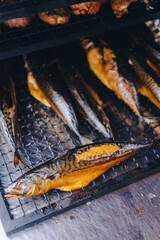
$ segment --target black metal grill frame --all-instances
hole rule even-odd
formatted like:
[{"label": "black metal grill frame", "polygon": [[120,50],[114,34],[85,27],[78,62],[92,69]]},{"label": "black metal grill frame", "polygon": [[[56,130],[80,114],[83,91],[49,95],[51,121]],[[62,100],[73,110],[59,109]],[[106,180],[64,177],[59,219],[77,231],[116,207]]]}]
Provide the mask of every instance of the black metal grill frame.
[{"label": "black metal grill frame", "polygon": [[[67,7],[73,4],[85,2],[85,0],[53,0],[55,1],[49,0],[45,1],[39,0],[16,0],[18,1],[14,3],[10,3],[9,0],[8,1],[6,0],[6,2],[4,3],[0,3],[0,22],[10,19],[26,16],[33,14],[37,14],[38,12],[47,11],[51,9],[59,8],[63,7]],[[92,0],[87,0],[90,1]]]},{"label": "black metal grill frame", "polygon": [[142,22],[158,18],[160,17],[160,0],[157,0],[153,2],[154,9],[148,9],[144,3],[138,2],[132,4],[129,8],[129,14],[127,14],[120,19],[116,18],[110,8],[104,5],[104,6],[98,14],[90,16],[87,15],[83,16],[72,16],[70,23],[65,25],[57,26],[51,26],[41,20],[37,17],[30,26],[25,28],[13,29],[7,28],[9,27],[2,26],[2,34],[0,37],[0,60],[5,59],[16,56],[26,53],[39,50],[45,48],[59,45],[100,34],[104,32],[108,32],[125,27],[142,23]]},{"label": "black metal grill frame", "polygon": [[[3,198],[3,187],[28,170],[21,165],[18,169],[14,169],[13,163],[6,158],[9,153],[5,151],[0,151],[0,181],[1,185],[0,202],[0,215],[4,229],[7,235],[12,234],[25,228],[68,210],[107,193],[114,191],[138,180],[148,176],[160,170],[160,147],[156,146],[144,151],[114,167],[109,170],[86,187],[80,190],[69,192],[64,192],[56,190],[52,190],[48,193],[40,196],[31,198],[17,199],[12,204],[12,200]],[[21,151],[24,159],[33,167],[50,159],[65,150],[71,148],[80,144],[76,137],[52,111],[31,97],[27,89],[26,78],[26,71],[23,66],[23,62],[21,58],[16,58],[11,61],[6,61],[6,65],[10,70],[16,84],[16,89],[19,94],[17,96],[19,104],[19,120],[22,132],[21,145]],[[89,70],[85,70],[87,79],[93,83],[102,94],[106,103],[106,111],[111,123],[114,133],[116,141],[136,141],[137,127],[137,118],[129,108],[112,93],[108,89],[105,90],[102,84],[98,82],[94,75]],[[141,97],[140,102],[155,116],[159,116],[160,112],[150,101]],[[104,139],[86,123],[85,123],[94,140],[92,141],[104,141]],[[150,140],[154,138],[155,134],[151,128],[145,130],[144,141]],[[67,139],[60,139],[63,137],[62,130],[68,134]],[[49,139],[56,136],[56,145]],[[45,203],[42,208],[37,204],[43,200]],[[0,147],[5,146],[6,142],[2,141]],[[32,213],[28,213],[31,204]],[[22,211],[16,213],[18,207]],[[34,125],[36,122],[36,131],[34,131]],[[29,150],[30,146],[37,148]],[[46,124],[46,117],[49,124]],[[49,153],[45,151],[49,149]],[[34,158],[38,155],[37,159]],[[48,137],[48,131],[50,134]]]}]

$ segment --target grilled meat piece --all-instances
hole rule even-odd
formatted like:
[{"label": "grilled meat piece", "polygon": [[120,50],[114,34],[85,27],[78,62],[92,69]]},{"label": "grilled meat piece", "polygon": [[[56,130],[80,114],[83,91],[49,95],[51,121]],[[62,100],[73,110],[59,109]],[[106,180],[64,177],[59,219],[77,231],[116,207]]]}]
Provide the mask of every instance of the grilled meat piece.
[{"label": "grilled meat piece", "polygon": [[34,20],[35,15],[30,15],[32,16],[27,16],[13,19],[4,21],[3,24],[8,27],[13,28],[18,28],[25,27],[29,26],[32,22],[33,18]]},{"label": "grilled meat piece", "polygon": [[137,94],[136,89],[134,85],[134,80],[130,72],[130,67],[126,61],[124,60],[122,56],[121,56],[110,48],[107,44],[107,43],[101,40],[97,47],[92,40],[84,40],[82,43],[83,48],[86,50],[88,62],[90,68],[93,72],[106,87],[115,92],[117,96],[121,99],[134,111],[137,116],[141,119],[141,116],[139,110],[139,106]]},{"label": "grilled meat piece", "polygon": [[50,11],[44,12],[42,12],[38,14],[41,19],[45,22],[51,25],[55,26],[59,24],[65,24],[69,22],[70,18],[70,12],[68,8],[58,8],[60,9],[55,9]]},{"label": "grilled meat piece", "polygon": [[97,1],[94,1],[81,3],[79,4],[71,5],[70,8],[74,11],[72,12],[76,15],[84,14],[82,15],[88,14],[90,15],[95,14],[99,12],[100,8],[106,1],[107,0],[101,0]]},{"label": "grilled meat piece", "polygon": [[[148,59],[154,64],[158,66],[159,69],[160,67],[160,25],[158,30],[155,26],[156,30],[152,27],[148,27],[144,25],[144,26],[141,27],[137,29],[138,28],[133,28],[130,30],[128,30],[128,32],[132,40],[132,44],[135,49],[136,46],[136,51],[138,51]],[[156,33],[153,32],[156,31]]]},{"label": "grilled meat piece", "polygon": [[24,197],[33,196],[45,193],[54,188],[59,189],[65,191],[69,191],[79,189],[84,187],[88,185],[93,180],[98,177],[110,168],[136,154],[147,148],[151,147],[154,143],[144,144],[116,143],[97,143],[73,149],[35,168],[23,175],[15,181],[8,187],[5,190],[5,197],[10,197],[8,198],[17,197],[19,198]]},{"label": "grilled meat piece", "polygon": [[77,105],[81,113],[95,129],[102,133],[105,138],[113,138],[113,136],[111,128],[109,123],[109,119],[107,117],[100,104],[100,100],[97,99],[98,97],[94,92],[91,87],[86,84],[84,80],[75,66],[68,64],[68,65],[61,62],[60,65],[60,70],[63,76],[63,78]]},{"label": "grilled meat piece", "polygon": [[124,14],[128,13],[128,9],[129,5],[133,2],[135,2],[138,0],[111,0],[111,6],[113,11],[117,18],[121,18]]}]

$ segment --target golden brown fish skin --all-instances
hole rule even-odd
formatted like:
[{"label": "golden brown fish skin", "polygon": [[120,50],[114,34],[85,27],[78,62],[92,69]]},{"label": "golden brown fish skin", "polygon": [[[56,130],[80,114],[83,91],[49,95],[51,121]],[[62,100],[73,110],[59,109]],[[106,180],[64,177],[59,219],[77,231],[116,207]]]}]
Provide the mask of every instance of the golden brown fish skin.
[{"label": "golden brown fish skin", "polygon": [[[63,121],[79,138],[82,144],[83,145],[91,143],[92,142],[88,139],[80,135],[79,130],[79,126],[77,118],[68,92],[63,82],[59,79],[57,75],[54,71],[50,72],[46,71],[36,59],[31,57],[32,56],[24,56],[25,61],[25,65],[29,73],[28,74],[28,81],[29,83],[29,79],[35,81],[38,86],[38,90],[37,93],[39,94],[37,98],[39,100],[44,97],[43,103],[47,105],[52,107],[52,108]],[[30,86],[31,88],[31,84],[29,87],[30,91],[31,95],[32,93]],[[43,94],[41,96],[39,93]]]},{"label": "golden brown fish skin", "polygon": [[128,13],[128,9],[129,5],[133,2],[135,2],[138,0],[111,0],[111,6],[113,11],[117,18],[121,18],[124,14]]},{"label": "golden brown fish skin", "polygon": [[147,63],[143,57],[134,53],[131,51],[130,50],[129,62],[132,66],[137,77],[136,79],[135,79],[138,91],[143,95],[147,97],[159,108],[160,108],[160,85],[159,78],[155,72],[153,70]]},{"label": "golden brown fish skin", "polygon": [[102,108],[102,106],[99,99],[98,100],[98,96],[93,90],[90,86],[88,86],[78,70],[74,65],[69,64],[65,64],[61,62],[59,64],[62,75],[65,82],[75,101],[76,102],[81,113],[95,129],[102,133],[105,138],[109,139],[113,138],[113,134],[110,125],[109,120],[106,115]]},{"label": "golden brown fish skin", "polygon": [[65,191],[69,191],[79,189],[86,186],[93,180],[99,176],[113,166],[125,160],[143,150],[152,146],[153,143],[145,144],[114,143],[96,143],[81,147],[70,150],[60,156],[45,163],[30,171],[23,175],[5,189],[5,197],[23,197],[34,196],[45,193],[54,188],[59,189]]},{"label": "golden brown fish skin", "polygon": [[102,40],[100,40],[100,42],[98,46],[95,45],[94,42],[89,39],[88,40],[84,40],[82,43],[83,48],[86,50],[88,62],[90,68],[93,72],[106,87],[115,92],[117,96],[125,102],[134,112],[138,117],[141,120],[141,116],[139,110],[139,106],[137,94],[136,89],[134,85],[134,81],[130,73],[130,70],[128,64],[110,48],[108,46],[106,42]]}]

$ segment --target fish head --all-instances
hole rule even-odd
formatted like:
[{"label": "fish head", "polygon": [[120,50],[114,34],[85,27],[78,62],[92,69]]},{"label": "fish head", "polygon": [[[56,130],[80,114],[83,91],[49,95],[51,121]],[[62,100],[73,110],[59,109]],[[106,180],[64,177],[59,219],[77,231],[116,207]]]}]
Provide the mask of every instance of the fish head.
[{"label": "fish head", "polygon": [[43,191],[44,182],[44,178],[40,178],[42,177],[33,173],[32,174],[26,175],[25,174],[21,177],[12,183],[4,190],[5,194],[4,196],[9,198],[18,197],[18,198],[22,197],[26,197],[30,196],[37,195],[36,193],[41,194],[40,191],[41,188]]}]

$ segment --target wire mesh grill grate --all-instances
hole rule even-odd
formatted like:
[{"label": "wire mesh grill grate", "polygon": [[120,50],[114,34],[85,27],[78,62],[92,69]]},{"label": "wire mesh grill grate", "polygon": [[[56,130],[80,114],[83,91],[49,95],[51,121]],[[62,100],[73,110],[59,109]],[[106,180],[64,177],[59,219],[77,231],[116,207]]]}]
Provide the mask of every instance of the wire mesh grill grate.
[{"label": "wire mesh grill grate", "polygon": [[31,25],[25,28],[21,28],[15,29],[16,28],[9,29],[8,27],[2,26],[2,34],[0,38],[0,59],[3,59],[23,54],[24,53],[34,51],[48,47],[62,44],[76,40],[78,40],[81,38],[92,36],[100,33],[109,31],[143,22],[152,19],[160,17],[160,0],[155,0],[153,4],[153,8],[147,10],[146,5],[142,2],[137,2],[130,6],[129,14],[126,15],[120,19],[116,18],[108,5],[104,5],[104,6],[98,14],[90,16],[89,15],[81,16],[71,16],[71,22],[65,25],[57,26],[51,26],[45,23],[37,17],[36,18]]},{"label": "wire mesh grill grate", "polygon": [[[19,112],[19,124],[21,128],[21,153],[24,159],[30,166],[34,167],[53,158],[59,154],[80,144],[79,140],[51,109],[47,108],[32,97],[29,93],[27,86],[26,78],[27,74],[22,60],[21,58],[16,58],[9,67],[12,75],[15,81]],[[32,213],[37,214],[40,212],[47,215],[51,212],[54,213],[59,213],[59,211],[64,210],[76,203],[82,204],[84,199],[89,199],[102,193],[114,188],[115,182],[122,183],[128,175],[134,178],[138,175],[142,175],[142,172],[150,169],[150,164],[153,164],[156,168],[159,163],[158,160],[160,156],[160,147],[157,147],[147,150],[112,168],[94,181],[88,186],[80,190],[67,192],[63,192],[59,190],[54,189],[47,193],[36,197],[17,199],[4,199],[6,207],[12,221],[23,218]],[[138,141],[139,132],[137,127],[138,125],[137,119],[130,109],[113,94],[109,91],[100,85],[98,84],[100,89],[103,93],[105,101],[105,110],[110,120],[112,128],[114,131],[115,139],[118,141],[127,141],[131,142]],[[2,134],[0,134],[0,181],[2,193],[4,188],[28,170],[21,164],[18,168],[14,168],[13,163],[13,154],[10,150]],[[101,135],[85,122],[84,127],[85,136],[96,142],[104,141],[104,139]],[[159,115],[160,111],[147,100],[140,97],[141,104],[154,114]],[[154,133],[151,128],[147,128],[144,137],[144,141],[154,138]],[[96,82],[95,77],[90,73],[89,79]]]}]

